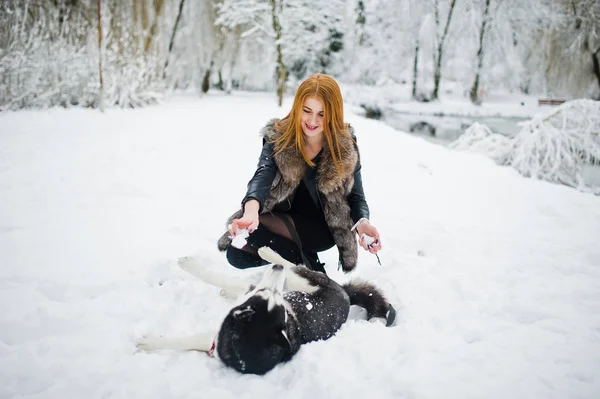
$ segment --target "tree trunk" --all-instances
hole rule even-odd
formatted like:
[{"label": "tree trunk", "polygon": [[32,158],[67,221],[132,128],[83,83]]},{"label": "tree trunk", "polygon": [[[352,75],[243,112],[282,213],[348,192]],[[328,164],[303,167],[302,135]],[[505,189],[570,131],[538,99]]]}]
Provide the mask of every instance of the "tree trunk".
[{"label": "tree trunk", "polygon": [[[597,48],[599,49],[592,53],[591,54],[593,66],[593,70],[598,82],[599,90],[600,92],[600,62],[599,58],[600,54],[600,48]],[[598,99],[600,100],[600,93]]]},{"label": "tree trunk", "polygon": [[272,26],[275,33],[275,39],[277,56],[276,79],[276,91],[278,99],[278,105],[281,106],[282,104],[288,72],[283,60],[281,40],[282,34],[282,28],[279,19],[279,14],[281,10],[281,3],[277,4],[278,0],[269,0],[271,5],[272,13]]},{"label": "tree trunk", "polygon": [[219,69],[218,74],[218,86],[221,91],[225,91],[224,82],[222,76],[222,69]]},{"label": "tree trunk", "polygon": [[480,39],[479,48],[477,53],[478,63],[474,82],[470,92],[470,98],[473,104],[480,105],[480,99],[478,94],[480,77],[483,64],[483,54],[484,38],[486,30],[486,25],[488,21],[489,15],[489,10],[490,0],[485,0],[485,5],[482,23],[480,34]]},{"label": "tree trunk", "polygon": [[133,0],[133,6],[132,11],[133,15],[132,17],[133,21],[133,25],[132,34],[135,45],[135,51],[139,50],[141,47],[141,38],[143,38],[142,15],[142,0]]},{"label": "tree trunk", "polygon": [[154,0],[154,8],[155,12],[154,19],[150,28],[149,32],[147,34],[144,46],[144,54],[148,55],[154,40],[157,35],[158,31],[158,25],[163,8],[164,8],[165,0]]},{"label": "tree trunk", "polygon": [[145,38],[148,33],[148,31],[150,23],[149,19],[148,2],[152,0],[138,0],[141,1],[141,21],[142,37],[144,42],[145,42]]},{"label": "tree trunk", "polygon": [[358,0],[356,8],[356,12],[357,16],[356,21],[358,37],[358,44],[360,48],[365,44],[365,40],[364,27],[366,23],[366,19],[364,2],[362,0]]},{"label": "tree trunk", "polygon": [[[448,33],[451,20],[454,8],[455,8],[456,0],[452,0],[443,34],[438,44],[437,60],[436,65],[434,77],[434,87],[432,96],[433,100],[438,99],[440,80],[441,80],[441,66],[444,47],[444,43]],[[436,1],[436,11],[438,6]]]},{"label": "tree trunk", "polygon": [[207,70],[204,75],[201,87],[203,93],[207,93],[209,91],[210,87],[210,79],[214,62],[215,61],[211,61],[209,68]]},{"label": "tree trunk", "polygon": [[240,35],[241,37],[241,29],[238,25],[232,32],[230,38],[233,42],[231,51],[229,53],[228,60],[226,63],[228,68],[228,72],[224,86],[225,91],[227,94],[231,94],[233,87],[233,75],[235,68],[239,49],[241,42]]},{"label": "tree trunk", "polygon": [[205,73],[205,74],[202,81],[201,89],[203,93],[207,93],[210,88],[210,80],[211,70],[209,67]]},{"label": "tree trunk", "polygon": [[29,0],[27,0],[25,4],[23,18],[21,25],[21,27],[19,37],[23,39],[23,35],[25,28],[27,20],[29,4]]},{"label": "tree trunk", "polygon": [[185,0],[180,0],[179,5],[178,12],[172,32],[169,44],[168,51],[166,58],[165,64],[163,70],[163,79],[165,79],[169,62],[170,56],[172,51],[177,30],[181,19],[183,7],[184,7]]},{"label": "tree trunk", "polygon": [[103,82],[102,59],[102,38],[103,34],[102,34],[101,11],[101,0],[97,0],[97,8],[98,30],[98,41],[99,59],[98,57],[99,65],[99,81],[100,85],[99,98],[99,107],[102,113],[104,110],[104,87]]},{"label": "tree trunk", "polygon": [[417,90],[418,66],[418,58],[419,54],[420,42],[419,38],[417,36],[415,48],[415,53],[413,67],[413,71],[412,92],[412,98],[416,100]]},{"label": "tree trunk", "polygon": [[59,35],[63,35],[63,26],[69,16],[71,9],[77,6],[77,0],[63,0],[59,2],[55,0],[54,3],[57,8],[59,12],[58,17],[58,21],[59,25],[58,29]]}]

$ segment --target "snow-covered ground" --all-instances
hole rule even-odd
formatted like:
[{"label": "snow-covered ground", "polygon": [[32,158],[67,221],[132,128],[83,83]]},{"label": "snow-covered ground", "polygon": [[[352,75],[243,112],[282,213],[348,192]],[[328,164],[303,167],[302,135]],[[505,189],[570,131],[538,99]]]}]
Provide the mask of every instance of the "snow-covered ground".
[{"label": "snow-covered ground", "polygon": [[[597,398],[600,392],[600,198],[562,186],[526,179],[482,156],[455,152],[397,131],[380,123],[348,113],[345,118],[355,126],[363,160],[363,179],[374,223],[382,233],[381,267],[370,254],[362,253],[355,274],[381,286],[398,309],[398,326],[389,328],[366,322],[358,310],[331,340],[305,345],[293,360],[262,377],[238,374],[202,353],[137,352],[133,341],[145,333],[179,335],[214,328],[232,302],[176,267],[176,258],[193,254],[214,269],[256,280],[261,270],[236,271],[215,248],[226,217],[239,205],[261,149],[258,131],[269,117],[282,117],[292,101],[278,108],[272,95],[237,93],[232,96],[179,97],[163,105],[134,110],[68,110],[26,111],[0,114],[0,398],[355,398]],[[323,254],[329,274],[339,282],[349,278],[336,270],[336,250]]]}]

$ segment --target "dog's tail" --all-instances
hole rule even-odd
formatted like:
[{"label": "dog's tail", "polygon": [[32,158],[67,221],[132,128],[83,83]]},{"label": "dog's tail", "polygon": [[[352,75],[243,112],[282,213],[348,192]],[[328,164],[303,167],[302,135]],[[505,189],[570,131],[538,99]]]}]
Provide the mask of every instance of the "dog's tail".
[{"label": "dog's tail", "polygon": [[379,320],[385,323],[386,326],[390,326],[394,324],[396,313],[395,309],[391,305],[385,297],[379,288],[367,282],[355,280],[341,286],[349,296],[351,305],[357,305],[363,308],[367,311],[367,320],[374,321]]}]

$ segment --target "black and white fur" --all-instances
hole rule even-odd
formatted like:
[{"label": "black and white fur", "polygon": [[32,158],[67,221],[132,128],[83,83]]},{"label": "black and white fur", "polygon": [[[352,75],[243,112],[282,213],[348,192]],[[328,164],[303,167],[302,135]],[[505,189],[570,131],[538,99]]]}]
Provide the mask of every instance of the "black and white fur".
[{"label": "black and white fur", "polygon": [[226,296],[240,295],[236,303],[225,317],[217,333],[206,333],[182,338],[146,337],[137,344],[139,348],[147,350],[163,349],[196,350],[204,351],[220,359],[227,365],[243,373],[264,374],[280,363],[291,359],[303,343],[327,339],[334,335],[347,319],[350,305],[358,305],[366,309],[369,320],[392,324],[393,316],[388,318],[391,307],[379,289],[365,282],[351,282],[341,286],[326,275],[289,262],[267,247],[259,248],[259,255],[274,265],[266,269],[261,281],[255,286],[212,273],[202,267],[194,258],[187,257],[179,259],[179,265],[185,270],[209,284],[221,287]]}]

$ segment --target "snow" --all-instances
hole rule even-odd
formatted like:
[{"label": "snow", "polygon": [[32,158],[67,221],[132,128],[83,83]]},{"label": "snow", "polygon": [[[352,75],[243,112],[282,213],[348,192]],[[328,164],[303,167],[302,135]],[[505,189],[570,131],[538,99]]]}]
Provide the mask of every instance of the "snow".
[{"label": "snow", "polygon": [[348,113],[345,118],[355,127],[363,162],[363,180],[374,223],[382,235],[381,267],[375,257],[361,250],[358,270],[347,277],[337,270],[337,251],[323,253],[328,273],[340,283],[357,276],[380,286],[398,309],[397,326],[389,328],[363,320],[361,311],[354,309],[350,319],[332,339],[305,345],[293,359],[264,376],[241,375],[200,352],[139,352],[133,342],[144,334],[182,335],[215,329],[232,302],[177,267],[176,258],[193,254],[212,269],[258,281],[260,269],[237,271],[215,247],[228,215],[238,207],[260,152],[259,130],[270,117],[283,117],[292,102],[289,97],[280,109],[271,94],[237,93],[231,96],[178,97],[165,104],[133,110],[110,109],[105,114],[84,109],[9,112],[0,114],[0,333],[0,398],[116,398],[251,398],[256,397],[323,398],[373,397],[387,398],[595,398],[600,392],[600,251],[600,198],[568,187],[525,178],[483,156],[453,151],[395,130],[379,122]]},{"label": "snow", "polygon": [[247,241],[247,237],[249,236],[249,233],[247,229],[240,229],[237,233],[233,238],[231,244],[232,245],[237,248],[242,248],[246,245]]}]

